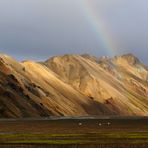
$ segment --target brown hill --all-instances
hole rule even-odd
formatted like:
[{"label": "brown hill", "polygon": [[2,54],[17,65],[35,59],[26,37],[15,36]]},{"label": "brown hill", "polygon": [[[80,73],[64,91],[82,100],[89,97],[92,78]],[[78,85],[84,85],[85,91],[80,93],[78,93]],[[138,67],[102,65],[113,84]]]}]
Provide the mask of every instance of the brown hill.
[{"label": "brown hill", "polygon": [[74,116],[107,115],[120,115],[124,116],[133,115],[139,115],[144,116],[148,115],[148,70],[136,57],[131,54],[129,54],[112,58],[105,57],[99,58],[87,55],[68,55],[53,57],[44,62],[38,62],[30,61],[18,62],[14,59],[6,55],[1,54],[0,57],[0,117],[30,117],[53,116]]}]

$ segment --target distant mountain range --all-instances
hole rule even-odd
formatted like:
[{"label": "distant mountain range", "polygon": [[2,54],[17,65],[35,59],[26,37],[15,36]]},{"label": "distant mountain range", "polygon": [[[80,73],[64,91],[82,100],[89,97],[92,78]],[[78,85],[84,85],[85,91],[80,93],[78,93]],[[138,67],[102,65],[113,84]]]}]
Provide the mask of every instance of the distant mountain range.
[{"label": "distant mountain range", "polygon": [[0,54],[0,118],[11,118],[34,117],[64,116],[89,116],[93,115],[108,116],[116,115],[120,116],[148,116],[148,68],[140,62],[138,58],[131,54],[121,55],[123,56],[117,56],[113,58],[105,57],[98,58],[87,54],[81,55],[72,55],[56,56],[51,58],[44,62],[39,62],[29,61],[19,62],[7,55]]}]

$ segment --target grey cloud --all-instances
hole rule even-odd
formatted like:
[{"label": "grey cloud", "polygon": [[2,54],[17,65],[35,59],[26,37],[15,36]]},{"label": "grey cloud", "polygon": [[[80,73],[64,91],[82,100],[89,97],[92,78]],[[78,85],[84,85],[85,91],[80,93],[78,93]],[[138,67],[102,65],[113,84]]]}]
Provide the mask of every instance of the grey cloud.
[{"label": "grey cloud", "polygon": [[[91,20],[88,20],[79,0],[12,0],[0,0],[0,51],[11,55],[19,59],[31,58],[34,59],[45,59],[52,55],[56,55],[68,53],[82,53],[86,52],[91,54],[100,56],[108,54],[101,40],[95,31],[91,24]],[[118,53],[126,53],[131,52],[135,54],[146,63],[148,63],[147,58],[148,48],[148,44],[147,40],[148,36],[148,19],[147,15],[148,11],[147,7],[148,5],[148,1],[146,0],[104,0],[89,0],[95,4],[96,14],[99,13],[108,27],[111,31],[119,47]]]}]

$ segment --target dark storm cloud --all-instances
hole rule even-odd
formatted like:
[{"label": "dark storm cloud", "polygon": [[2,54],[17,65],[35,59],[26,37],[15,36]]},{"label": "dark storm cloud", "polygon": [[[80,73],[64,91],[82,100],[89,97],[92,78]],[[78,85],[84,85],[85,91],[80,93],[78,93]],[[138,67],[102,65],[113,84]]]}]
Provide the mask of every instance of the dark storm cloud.
[{"label": "dark storm cloud", "polygon": [[[105,50],[101,40],[99,40],[99,34],[96,34],[92,25],[92,20],[88,20],[81,3],[80,0],[12,0],[0,0],[0,51],[14,56],[19,59],[29,58],[36,59],[43,59],[53,55],[56,55],[68,53],[83,53],[85,52],[96,55],[106,55],[107,51]],[[147,40],[148,36],[148,19],[147,15],[148,11],[147,7],[148,5],[148,0],[89,0],[95,3],[95,6],[97,11],[108,25],[107,25],[113,34],[115,40],[119,46],[119,50],[118,53],[124,53],[131,52],[135,54],[147,63],[148,44]]]}]

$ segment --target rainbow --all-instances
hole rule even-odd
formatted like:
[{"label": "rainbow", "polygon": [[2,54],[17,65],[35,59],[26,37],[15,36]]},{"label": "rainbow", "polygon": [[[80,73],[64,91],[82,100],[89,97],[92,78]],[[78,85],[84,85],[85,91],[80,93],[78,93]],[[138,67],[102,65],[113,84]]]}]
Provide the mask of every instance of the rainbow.
[{"label": "rainbow", "polygon": [[92,0],[80,0],[80,2],[89,22],[91,23],[92,27],[93,28],[95,33],[96,33],[97,38],[101,39],[102,45],[103,43],[104,48],[110,56],[115,56],[113,55],[117,54],[117,49],[118,49],[117,45],[114,40],[113,34],[110,32],[109,27],[102,17],[98,13],[98,9],[97,11],[95,7],[94,6],[94,1]]}]

